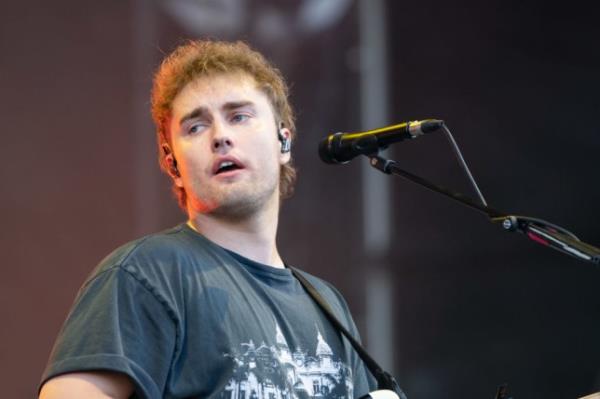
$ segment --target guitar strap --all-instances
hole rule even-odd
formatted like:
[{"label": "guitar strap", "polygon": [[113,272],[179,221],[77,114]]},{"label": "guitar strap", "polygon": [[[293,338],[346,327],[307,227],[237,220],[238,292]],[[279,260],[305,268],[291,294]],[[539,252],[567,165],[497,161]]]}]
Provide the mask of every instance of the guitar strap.
[{"label": "guitar strap", "polygon": [[382,369],[363,347],[342,324],[337,318],[328,304],[309,281],[298,271],[294,268],[286,265],[292,273],[311,297],[318,305],[324,313],[327,318],[347,339],[363,361],[376,380],[378,385],[378,390],[389,390],[393,391],[402,399],[406,399],[406,396],[392,375]]}]

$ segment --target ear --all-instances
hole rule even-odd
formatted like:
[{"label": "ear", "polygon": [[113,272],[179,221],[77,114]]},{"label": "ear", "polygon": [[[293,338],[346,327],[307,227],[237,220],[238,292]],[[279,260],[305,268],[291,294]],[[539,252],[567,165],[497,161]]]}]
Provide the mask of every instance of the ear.
[{"label": "ear", "polygon": [[280,127],[278,133],[278,137],[281,146],[281,150],[279,155],[280,159],[280,164],[285,164],[289,162],[291,158],[291,132],[288,128]]},{"label": "ear", "polygon": [[174,182],[178,187],[183,187],[183,184],[180,173],[177,166],[177,162],[168,144],[163,144],[162,147],[163,152],[164,160],[167,166],[167,172]]},{"label": "ear", "polygon": [[183,187],[183,184],[180,173],[177,167],[177,163],[175,159],[172,154],[168,154],[170,155],[165,156],[165,161],[167,165],[167,171],[169,175],[173,180],[176,186],[181,187]]}]

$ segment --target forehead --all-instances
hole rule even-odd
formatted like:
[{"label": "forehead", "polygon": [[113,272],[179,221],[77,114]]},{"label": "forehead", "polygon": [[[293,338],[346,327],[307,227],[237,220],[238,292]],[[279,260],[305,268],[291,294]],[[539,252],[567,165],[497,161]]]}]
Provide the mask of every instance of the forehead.
[{"label": "forehead", "polygon": [[270,106],[267,96],[259,89],[254,78],[246,73],[241,72],[239,73],[215,73],[198,77],[186,84],[173,101],[172,106],[172,113],[175,118],[198,107],[203,107],[216,110],[220,108],[226,103],[241,102],[250,102],[254,104],[258,107],[265,106]]}]

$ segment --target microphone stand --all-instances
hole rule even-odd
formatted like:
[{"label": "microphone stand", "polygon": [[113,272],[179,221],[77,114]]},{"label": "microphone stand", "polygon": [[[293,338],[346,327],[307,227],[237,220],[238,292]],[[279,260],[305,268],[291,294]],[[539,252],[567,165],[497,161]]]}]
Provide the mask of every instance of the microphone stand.
[{"label": "microphone stand", "polygon": [[581,241],[572,233],[561,227],[540,219],[524,216],[511,215],[482,204],[477,203],[471,198],[461,193],[455,192],[434,184],[429,181],[404,170],[399,167],[397,162],[381,157],[378,151],[373,154],[366,155],[370,160],[370,165],[376,169],[386,174],[393,174],[402,177],[452,199],[487,216],[492,223],[499,224],[507,231],[520,233],[537,243],[554,249],[581,260],[600,265],[600,249]]}]

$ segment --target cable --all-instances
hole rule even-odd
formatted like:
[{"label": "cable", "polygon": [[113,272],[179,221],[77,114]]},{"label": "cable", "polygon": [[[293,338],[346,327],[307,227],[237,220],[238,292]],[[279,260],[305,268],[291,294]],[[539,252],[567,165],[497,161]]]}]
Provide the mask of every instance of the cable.
[{"label": "cable", "polygon": [[442,127],[450,143],[455,155],[458,159],[459,163],[465,172],[472,186],[476,192],[479,198],[483,205],[487,206],[488,205],[485,199],[473,177],[462,155],[458,146],[446,124],[444,123]]},{"label": "cable", "polygon": [[[483,204],[487,207],[487,203],[483,196],[468,167],[462,155],[458,146],[446,124],[444,123],[442,127],[460,164],[463,169],[466,173],[469,180],[480,199]],[[562,227],[547,221],[541,219],[525,216],[513,215],[518,220],[528,222],[532,224],[553,229],[577,241],[581,240],[571,232]]]}]

